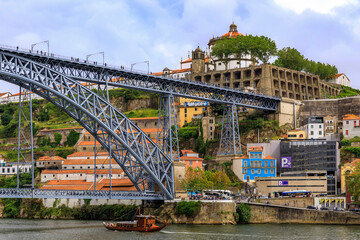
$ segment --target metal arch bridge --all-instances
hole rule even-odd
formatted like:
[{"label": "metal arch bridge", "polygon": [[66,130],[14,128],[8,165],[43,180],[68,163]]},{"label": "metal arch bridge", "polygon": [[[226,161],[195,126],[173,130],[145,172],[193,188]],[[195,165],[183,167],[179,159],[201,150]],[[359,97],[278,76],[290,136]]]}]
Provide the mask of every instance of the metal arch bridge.
[{"label": "metal arch bridge", "polygon": [[166,94],[170,94],[176,96],[201,100],[225,104],[234,104],[239,106],[270,111],[277,111],[281,98],[248,92],[222,87],[212,84],[182,80],[156,76],[130,71],[105,64],[102,65],[94,64],[88,61],[74,58],[58,57],[52,54],[41,54],[25,50],[21,50],[14,48],[0,46],[0,51],[15,54],[45,65],[52,69],[73,79],[80,81],[119,87]]},{"label": "metal arch bridge", "polygon": [[[172,160],[135,125],[121,113],[103,98],[88,90],[76,81],[93,82],[99,84],[142,90],[227,104],[235,105],[271,111],[277,110],[280,99],[275,97],[270,97],[259,94],[250,93],[201,83],[184,81],[147,75],[104,65],[100,66],[77,60],[73,60],[40,54],[0,47],[0,76],[4,80],[19,85],[32,91],[55,104],[66,112],[76,120],[97,139],[119,164],[139,192],[89,191],[75,191],[28,189],[7,189],[0,191],[0,197],[28,197],[85,198],[144,199],[170,199],[174,197],[174,186]],[[114,151],[110,150],[112,144],[116,146]],[[162,191],[154,193],[156,187]],[[111,135],[110,140],[105,134]],[[98,131],[104,133],[99,135]]]},{"label": "metal arch bridge", "polygon": [[[170,199],[174,197],[173,162],[152,140],[124,115],[108,102],[89,89],[83,86],[77,81],[67,77],[39,63],[8,53],[0,52],[0,78],[29,90],[41,96],[59,107],[76,120],[99,141],[121,167],[127,176],[141,194],[135,195],[143,199]],[[15,197],[20,196],[24,198],[29,197],[56,197],[77,198],[81,196],[85,198],[104,198],[105,193],[100,193],[85,191],[46,191],[38,189],[31,189],[31,195],[28,189],[1,189],[0,197]],[[134,193],[115,193],[108,193],[108,198],[112,197],[120,199],[129,198],[136,199]]]}]

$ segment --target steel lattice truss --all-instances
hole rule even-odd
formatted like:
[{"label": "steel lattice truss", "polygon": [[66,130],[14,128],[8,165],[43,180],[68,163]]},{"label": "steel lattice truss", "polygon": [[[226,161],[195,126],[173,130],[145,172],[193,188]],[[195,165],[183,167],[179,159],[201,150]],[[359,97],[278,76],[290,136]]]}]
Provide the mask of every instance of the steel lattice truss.
[{"label": "steel lattice truss", "polygon": [[[106,100],[87,88],[83,86],[79,82],[36,62],[11,54],[0,51],[0,78],[4,80],[31,90],[59,107],[76,120],[99,141],[104,148],[109,151],[109,145],[113,146],[111,152],[112,156],[124,171],[127,176],[133,183],[138,190],[144,194],[150,191],[162,191],[157,195],[157,199],[163,198],[172,199],[174,196],[173,163],[156,144],[133,123]],[[113,141],[111,145],[109,141]]]},{"label": "steel lattice truss", "polygon": [[239,126],[236,106],[234,105],[226,105],[224,109],[224,110],[221,135],[219,151],[218,153],[219,155],[240,154],[241,152],[241,146],[240,139]]},{"label": "steel lattice truss", "polygon": [[22,51],[12,50],[12,49],[0,47],[0,50],[18,55],[39,62],[60,73],[77,80],[87,82],[91,82],[99,84],[104,84],[108,81],[109,86],[114,86],[154,92],[189,98],[202,100],[226,104],[234,104],[240,106],[271,111],[276,111],[280,102],[280,98],[236,90],[203,83],[172,79],[168,78],[148,75],[146,74],[133,72],[118,68],[92,64],[68,59],[55,57]]},{"label": "steel lattice truss", "polygon": [[157,137],[156,142],[169,157],[175,161],[180,161],[179,147],[177,129],[176,118],[175,114],[176,114],[174,101],[174,97],[171,95],[165,95],[161,97],[159,107],[159,116],[157,132]]}]

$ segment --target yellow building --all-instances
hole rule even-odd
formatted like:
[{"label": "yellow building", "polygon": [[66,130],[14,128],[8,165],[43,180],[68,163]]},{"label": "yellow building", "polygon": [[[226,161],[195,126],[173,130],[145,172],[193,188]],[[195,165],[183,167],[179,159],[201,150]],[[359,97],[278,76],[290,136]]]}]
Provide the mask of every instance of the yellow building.
[{"label": "yellow building", "polygon": [[345,163],[341,168],[341,194],[346,193],[346,181],[345,177],[347,174],[351,174],[355,169],[358,163],[359,165],[360,163],[360,159],[356,159],[349,163]]},{"label": "yellow building", "polygon": [[205,115],[204,114],[209,108],[209,102],[198,100],[184,98],[180,98],[178,108],[178,112],[177,117],[178,115],[178,121],[177,121],[180,127],[181,127],[185,124],[191,122],[194,117],[196,118],[196,117],[200,118]]},{"label": "yellow building", "polygon": [[296,130],[294,130],[287,132],[287,139],[306,139],[306,133],[305,131],[294,129]]}]

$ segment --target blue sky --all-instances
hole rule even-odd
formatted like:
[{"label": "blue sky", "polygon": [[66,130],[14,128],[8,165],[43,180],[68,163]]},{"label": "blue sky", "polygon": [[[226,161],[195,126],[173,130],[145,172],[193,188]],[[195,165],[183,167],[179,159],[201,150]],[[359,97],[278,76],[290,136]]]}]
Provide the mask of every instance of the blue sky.
[{"label": "blue sky", "polygon": [[[105,51],[105,62],[114,65],[122,65],[129,68],[132,63],[150,60],[150,71],[161,71],[165,66],[171,69],[179,69],[181,57],[186,58],[189,51],[194,50],[198,44],[205,49],[210,38],[226,33],[233,19],[241,33],[268,36],[276,42],[279,49],[288,46],[296,48],[307,58],[336,65],[340,73],[344,73],[350,78],[352,87],[360,88],[360,77],[358,60],[360,51],[360,0],[259,0],[255,1],[229,0],[185,0],[181,1],[147,0],[112,1],[90,0],[0,0],[0,44],[30,48],[31,44],[46,40],[50,40],[50,52],[61,55],[83,58],[88,54]],[[18,92],[18,87],[0,81],[1,91]],[[146,64],[137,64],[136,68],[146,70]],[[46,45],[38,45],[37,49],[46,51]],[[101,60],[101,56],[93,56],[93,60]]]}]

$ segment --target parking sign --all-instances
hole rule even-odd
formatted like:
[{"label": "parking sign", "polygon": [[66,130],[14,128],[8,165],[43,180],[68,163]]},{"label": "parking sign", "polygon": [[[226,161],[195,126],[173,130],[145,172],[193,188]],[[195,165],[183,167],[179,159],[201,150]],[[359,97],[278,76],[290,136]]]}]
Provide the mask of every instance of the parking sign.
[{"label": "parking sign", "polygon": [[291,157],[281,157],[281,168],[291,168]]}]

